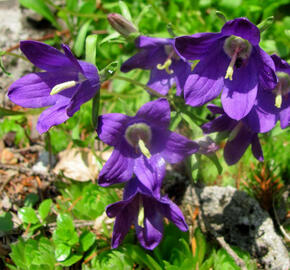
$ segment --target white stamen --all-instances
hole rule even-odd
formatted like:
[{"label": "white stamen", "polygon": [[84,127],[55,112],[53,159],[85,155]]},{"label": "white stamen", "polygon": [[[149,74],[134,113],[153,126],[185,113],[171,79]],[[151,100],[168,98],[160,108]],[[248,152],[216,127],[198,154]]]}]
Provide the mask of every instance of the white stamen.
[{"label": "white stamen", "polygon": [[54,95],[64,90],[72,87],[76,85],[77,82],[75,81],[69,81],[55,85],[52,89],[50,93],[50,95]]}]

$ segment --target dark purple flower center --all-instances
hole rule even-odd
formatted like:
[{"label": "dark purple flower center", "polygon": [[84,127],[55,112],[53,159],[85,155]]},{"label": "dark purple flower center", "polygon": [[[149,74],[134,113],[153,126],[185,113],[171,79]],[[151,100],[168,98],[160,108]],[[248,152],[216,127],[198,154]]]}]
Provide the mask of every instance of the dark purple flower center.
[{"label": "dark purple flower center", "polygon": [[144,123],[135,123],[129,126],[128,126],[125,132],[125,138],[128,143],[134,148],[137,150],[138,149],[146,156],[150,155],[149,150],[146,148],[150,147],[151,142],[152,134],[150,126]]},{"label": "dark purple flower center", "polygon": [[242,38],[232,35],[225,40],[223,48],[225,53],[231,58],[231,60],[226,73],[225,79],[230,78],[228,79],[232,80],[233,73],[234,71],[234,67],[239,68],[243,66],[247,61],[251,53],[252,49],[252,45],[246,40]]}]

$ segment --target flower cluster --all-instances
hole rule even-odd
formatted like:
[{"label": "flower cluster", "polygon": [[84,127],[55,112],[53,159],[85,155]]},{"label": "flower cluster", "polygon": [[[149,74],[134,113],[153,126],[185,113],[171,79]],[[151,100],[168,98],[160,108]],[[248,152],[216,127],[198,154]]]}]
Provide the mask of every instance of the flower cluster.
[{"label": "flower cluster", "polygon": [[[236,163],[251,144],[253,155],[259,160],[263,161],[263,153],[257,134],[270,131],[280,119],[281,128],[289,127],[290,117],[290,65],[276,55],[270,56],[259,47],[260,37],[260,30],[246,18],[238,18],[225,23],[220,33],[201,33],[173,38],[154,38],[141,35],[134,40],[139,52],[123,63],[120,71],[128,72],[136,68],[151,70],[148,86],[161,95],[166,95],[175,84],[177,96],[184,95],[185,103],[193,107],[203,105],[221,95],[222,108],[212,104],[207,107],[214,114],[220,114],[217,118],[205,124],[201,127],[205,134],[216,132],[225,132],[229,135],[224,150],[224,158],[229,165]],[[137,236],[142,246],[147,249],[154,249],[162,239],[163,229],[163,216],[173,222],[180,229],[186,232],[187,228],[182,212],[170,199],[161,194],[161,187],[166,171],[166,163],[176,163],[195,153],[209,154],[217,150],[215,143],[209,138],[196,142],[169,130],[170,118],[170,105],[165,97],[144,104],[133,117],[118,113],[110,113],[99,116],[97,131],[100,140],[114,148],[110,157],[101,170],[98,181],[99,185],[105,187],[125,182],[123,200],[107,206],[107,216],[116,218],[112,238],[112,248],[118,247],[133,224],[136,230]],[[95,97],[100,87],[100,79],[97,68],[93,65],[76,59],[67,45],[62,45],[63,53],[48,45],[34,41],[21,41],[20,48],[27,58],[37,67],[46,71],[28,74],[11,84],[8,94],[9,98],[18,105],[31,108],[49,107],[44,110],[38,120],[37,129],[41,134],[47,131],[53,126],[63,123],[77,111],[82,104]],[[136,35],[137,29],[118,14],[110,14],[109,19],[111,25],[126,37]],[[191,60],[199,61],[195,66]]]},{"label": "flower cluster", "polygon": [[[258,160],[263,160],[263,154],[258,139],[258,134],[270,131],[279,119],[283,129],[289,126],[290,119],[289,98],[290,81],[289,77],[290,71],[289,64],[275,55],[270,56],[259,47],[260,37],[260,30],[246,18],[238,18],[225,23],[220,33],[200,33],[189,36],[184,36],[168,39],[152,38],[141,36],[136,40],[136,46],[141,50],[122,65],[121,70],[127,72],[134,68],[151,69],[151,74],[148,86],[161,94],[166,94],[174,82],[176,86],[178,96],[184,93],[185,103],[193,107],[203,105],[221,95],[222,109],[214,109],[223,116],[203,126],[205,133],[228,130],[232,130],[224,152],[225,158],[228,164],[234,164],[240,159],[247,147],[251,142],[254,155]],[[236,153],[234,146],[239,144],[241,140],[245,140]],[[197,65],[191,64],[192,60],[198,61]]]},{"label": "flower cluster", "polygon": [[[124,193],[123,201],[110,205],[107,209],[108,216],[116,218],[113,235],[112,246],[117,247],[123,239],[129,229],[131,224],[135,224],[138,238],[142,246],[147,249],[153,249],[158,245],[162,237],[162,217],[165,216],[173,222],[182,230],[187,230],[183,215],[176,205],[167,198],[160,195],[161,184],[165,174],[165,168],[166,162],[171,163],[176,163],[181,161],[186,157],[198,151],[199,145],[183,136],[168,130],[170,119],[170,109],[168,101],[164,98],[159,99],[147,103],[140,108],[136,115],[132,117],[118,113],[114,113],[103,115],[99,117],[97,132],[101,140],[114,147],[113,152],[101,171],[99,177],[99,185],[103,186],[107,186],[118,183],[127,182]],[[132,178],[134,173],[136,177]]]}]

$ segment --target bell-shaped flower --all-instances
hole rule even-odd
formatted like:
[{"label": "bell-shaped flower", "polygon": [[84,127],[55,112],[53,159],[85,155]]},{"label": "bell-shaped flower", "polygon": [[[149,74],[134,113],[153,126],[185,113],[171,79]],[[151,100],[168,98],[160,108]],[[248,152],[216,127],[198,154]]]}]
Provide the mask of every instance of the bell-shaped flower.
[{"label": "bell-shaped flower", "polygon": [[170,107],[168,102],[165,98],[145,103],[133,117],[118,113],[112,113],[103,115],[99,117],[97,130],[99,138],[105,143],[114,147],[113,153],[103,167],[99,175],[99,185],[106,186],[127,181],[132,178],[134,172],[141,181],[147,178],[144,168],[144,166],[160,173],[164,173],[165,167],[165,161],[169,163],[176,163],[182,161],[185,157],[194,153],[198,150],[199,146],[196,142],[190,140],[183,136],[168,130],[170,119]]},{"label": "bell-shaped flower", "polygon": [[228,165],[232,165],[238,162],[241,158],[250,144],[251,146],[252,152],[256,159],[260,161],[264,161],[262,149],[260,144],[257,132],[253,131],[244,119],[239,121],[232,119],[225,113],[223,109],[215,105],[209,104],[208,108],[212,113],[217,114],[222,114],[215,119],[209,122],[204,124],[202,127],[203,132],[206,134],[217,132],[222,132],[226,131],[230,133],[229,134],[224,150],[224,158]]},{"label": "bell-shaped flower", "polygon": [[121,69],[122,72],[127,72],[137,68],[151,70],[150,78],[147,84],[148,86],[157,92],[162,95],[166,95],[171,87],[176,83],[176,94],[180,96],[184,87],[184,84],[191,70],[191,66],[184,58],[177,54],[174,45],[174,39],[166,38],[156,38],[143,36],[139,36],[135,41],[136,47],[141,50],[122,64]]},{"label": "bell-shaped flower", "polygon": [[189,76],[184,87],[184,96],[187,104],[194,106],[200,106],[217,97],[222,90],[221,99],[223,108],[227,115],[236,120],[240,120],[250,112],[255,102],[259,85],[266,90],[271,90],[276,86],[277,82],[274,63],[270,56],[259,47],[260,35],[259,29],[246,18],[239,18],[226,22],[220,33],[201,33],[190,36],[177,37],[175,40],[175,47],[180,55],[189,60],[199,60],[193,71]]},{"label": "bell-shaped flower", "polygon": [[163,217],[165,217],[174,223],[181,231],[187,231],[188,228],[182,213],[178,206],[165,196],[160,196],[160,189],[162,178],[158,177],[152,177],[152,174],[150,178],[153,183],[157,183],[156,188],[152,190],[147,188],[143,183],[136,178],[131,179],[126,185],[124,191],[123,200],[112,204],[107,207],[106,212],[109,217],[116,218],[113,231],[112,242],[112,247],[117,248],[121,243],[126,235],[129,231],[132,224],[135,226],[136,233],[139,241],[144,248],[152,250],[160,243],[163,235]]},{"label": "bell-shaped flower", "polygon": [[289,126],[290,120],[290,95],[290,65],[285,61],[276,55],[271,55],[272,58],[275,64],[277,79],[278,77],[278,82],[275,88],[271,91],[264,90],[263,88],[259,87],[255,104],[249,114],[245,117],[244,121],[250,126],[253,131],[258,132],[266,132],[272,129],[275,125],[278,120],[280,121],[281,128],[285,128]]},{"label": "bell-shaped flower", "polygon": [[14,82],[9,88],[8,95],[11,101],[23,107],[30,108],[34,108],[49,107],[41,113],[37,123],[37,131],[42,134],[47,131],[53,126],[63,123],[77,111],[79,110],[81,105],[94,97],[100,87],[100,81],[97,68],[92,64],[82,61],[78,61],[73,55],[68,46],[62,45],[64,53],[46,44],[35,41],[21,41],[20,46],[21,50],[28,59],[31,62],[37,67],[46,71],[33,73],[28,74]]}]

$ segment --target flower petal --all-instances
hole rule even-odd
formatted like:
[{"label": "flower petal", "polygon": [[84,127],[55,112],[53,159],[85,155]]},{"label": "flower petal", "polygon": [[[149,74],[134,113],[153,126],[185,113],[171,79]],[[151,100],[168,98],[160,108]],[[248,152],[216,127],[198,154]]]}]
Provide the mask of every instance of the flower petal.
[{"label": "flower petal", "polygon": [[222,29],[221,33],[226,36],[230,36],[233,35],[238,36],[247,40],[253,45],[255,46],[259,44],[260,38],[260,32],[257,26],[252,23],[246,18],[236,18],[238,19],[231,20],[225,23],[225,24]]},{"label": "flower petal", "polygon": [[288,97],[283,98],[282,106],[280,112],[279,116],[280,118],[280,124],[282,129],[284,129],[290,125],[290,95],[286,96]]},{"label": "flower petal", "polygon": [[181,210],[180,210],[178,206],[169,199],[165,197],[164,197],[159,200],[160,204],[161,202],[159,209],[160,213],[174,223],[179,229],[183,231],[187,231],[188,229],[186,222]]},{"label": "flower petal", "polygon": [[272,54],[274,55],[271,55],[272,60],[273,60],[275,65],[276,71],[284,72],[290,74],[290,66],[286,61],[282,59],[278,56],[276,54]]},{"label": "flower petal", "polygon": [[124,182],[130,180],[133,174],[134,161],[131,157],[127,156],[126,156],[117,148],[116,147],[108,160],[103,167],[99,175],[99,177],[98,181],[99,185],[105,187],[110,185]]},{"label": "flower petal", "polygon": [[195,142],[190,140],[183,136],[173,132],[167,131],[167,132],[166,136],[163,136],[164,142],[160,142],[160,143],[164,143],[164,148],[160,154],[168,163],[176,163],[181,161],[186,157],[198,151],[199,147],[199,145]]},{"label": "flower petal", "polygon": [[225,84],[221,99],[224,110],[228,116],[236,120],[240,120],[248,114],[252,108],[255,102],[257,93],[258,85],[258,81],[255,62],[251,57],[247,65],[242,67],[235,70],[233,76],[233,80],[225,79]]},{"label": "flower petal", "polygon": [[109,113],[111,114],[107,114],[99,116],[98,120],[98,124],[97,131],[99,138],[104,142],[109,145],[114,146],[118,145],[120,143],[120,139],[124,137],[125,131],[127,124],[130,119],[130,117],[126,115],[119,113]]},{"label": "flower petal", "polygon": [[141,107],[134,118],[137,120],[143,120],[147,122],[151,126],[155,126],[158,128],[162,128],[167,129],[169,125],[170,121],[170,107],[168,102],[166,98],[161,98],[154,101],[148,102]]},{"label": "flower petal", "polygon": [[63,91],[58,94],[50,96],[50,93],[53,87],[58,84],[62,83],[66,81],[75,80],[77,75],[75,73],[67,72],[60,73],[52,72],[41,72],[37,73],[31,73],[17,80],[11,85],[9,89],[8,96],[10,100],[19,105],[26,108],[37,108],[49,106],[53,105],[59,98],[72,96],[73,93],[77,87],[73,87]]},{"label": "flower petal", "polygon": [[251,146],[252,152],[256,159],[260,161],[263,161],[264,159],[262,149],[260,144],[259,139],[257,134],[254,134],[252,138]]},{"label": "flower petal", "polygon": [[238,162],[250,144],[252,140],[254,133],[253,133],[244,125],[243,125],[234,139],[230,140],[228,140],[225,146],[224,151],[224,158],[228,165],[232,165]]},{"label": "flower petal", "polygon": [[80,109],[80,106],[88,101],[94,97],[99,89],[99,85],[95,86],[97,87],[92,87],[92,86],[89,80],[86,80],[79,85],[73,95],[67,108],[67,113],[70,117],[76,112]]},{"label": "flower petal", "polygon": [[214,104],[208,104],[207,107],[213,114],[224,114],[224,110],[220,107]]},{"label": "flower petal", "polygon": [[84,73],[84,72],[79,62],[73,54],[70,49],[66,44],[62,44],[62,48],[64,51],[65,55],[69,60],[73,66],[82,73]]},{"label": "flower petal", "polygon": [[[138,214],[139,206],[138,201],[138,197],[135,197],[135,199],[131,201],[132,202],[126,205],[123,205],[123,202],[119,202],[120,210],[120,211],[116,218],[114,225],[113,233],[112,238],[112,248],[117,248],[121,243],[124,239],[126,235],[129,231],[131,226],[136,218]],[[107,208],[107,214],[111,212],[114,212],[114,210]],[[112,206],[111,204],[111,207],[115,207],[114,205]]]},{"label": "flower petal", "polygon": [[159,38],[143,36],[139,36],[136,40],[135,43],[137,48],[145,48],[158,47],[166,45],[173,45],[174,41],[174,39],[163,38]]},{"label": "flower petal", "polygon": [[272,93],[268,91],[264,91],[263,89],[259,89],[258,92],[256,104],[255,104],[250,112],[245,118],[244,120],[251,129],[253,131],[258,133],[262,133],[267,132],[273,128],[278,120],[279,109],[275,107],[275,95]]},{"label": "flower petal", "polygon": [[222,50],[222,45],[220,42],[213,51],[207,56],[201,59],[194,69],[192,74],[190,74],[185,84],[184,91],[184,96],[187,104],[194,106],[200,106],[213,99],[218,96],[222,89],[224,85],[224,78],[229,60]]},{"label": "flower petal", "polygon": [[199,33],[191,36],[185,36],[177,37],[175,40],[175,47],[177,51],[178,54],[185,58],[189,60],[193,60],[200,59],[208,54],[216,43],[222,36],[218,33]]},{"label": "flower petal", "polygon": [[229,131],[233,129],[236,125],[237,123],[238,122],[230,118],[225,114],[223,114],[215,119],[202,125],[201,127],[204,133],[207,134],[216,132]]},{"label": "flower petal", "polygon": [[132,70],[137,68],[144,69],[150,69],[155,68],[158,64],[162,64],[166,61],[167,57],[163,46],[161,47],[154,47],[146,49],[141,49],[141,51],[136,54],[123,63],[121,67],[121,71],[124,72],[128,72]]},{"label": "flower petal", "polygon": [[154,90],[162,95],[166,95],[167,94],[169,90],[175,82],[175,79],[174,74],[169,74],[164,70],[159,70],[155,67],[151,69],[150,78],[147,84],[148,86]]},{"label": "flower petal", "polygon": [[259,73],[259,80],[260,86],[266,90],[272,90],[276,86],[278,81],[275,72],[275,66],[274,62],[270,56],[264,51],[259,47],[257,46],[255,49],[255,53],[251,54],[254,56],[257,67],[256,68]]},{"label": "flower petal", "polygon": [[174,73],[176,84],[176,94],[177,96],[181,96],[184,89],[184,86],[187,79],[191,72],[191,65],[187,62],[181,60],[173,62],[172,67],[173,71],[174,69]]},{"label": "flower petal", "polygon": [[143,195],[144,215],[144,228],[139,226],[140,225],[135,225],[138,239],[142,246],[146,249],[153,250],[160,242],[162,238],[163,234],[163,218],[157,210],[156,207],[156,202],[151,200],[153,199],[151,197],[147,198]]},{"label": "flower petal", "polygon": [[134,172],[142,184],[157,197],[159,197],[163,178],[164,178],[166,169],[166,165],[164,160],[159,154],[155,154],[157,155],[152,156],[149,161],[144,155],[142,155],[138,158],[135,161]]},{"label": "flower petal", "polygon": [[58,125],[66,121],[69,117],[66,113],[67,102],[65,99],[65,101],[57,103],[53,106],[43,111],[38,119],[38,120],[36,128],[40,134],[41,134],[48,131],[52,126]]},{"label": "flower petal", "polygon": [[58,50],[53,47],[43,43],[36,41],[28,40],[26,41],[20,41],[20,47],[21,51],[25,54],[29,61],[39,68],[48,71],[54,71],[58,70],[61,71],[65,69],[73,70],[76,68],[72,64],[70,60],[62,53]]}]

